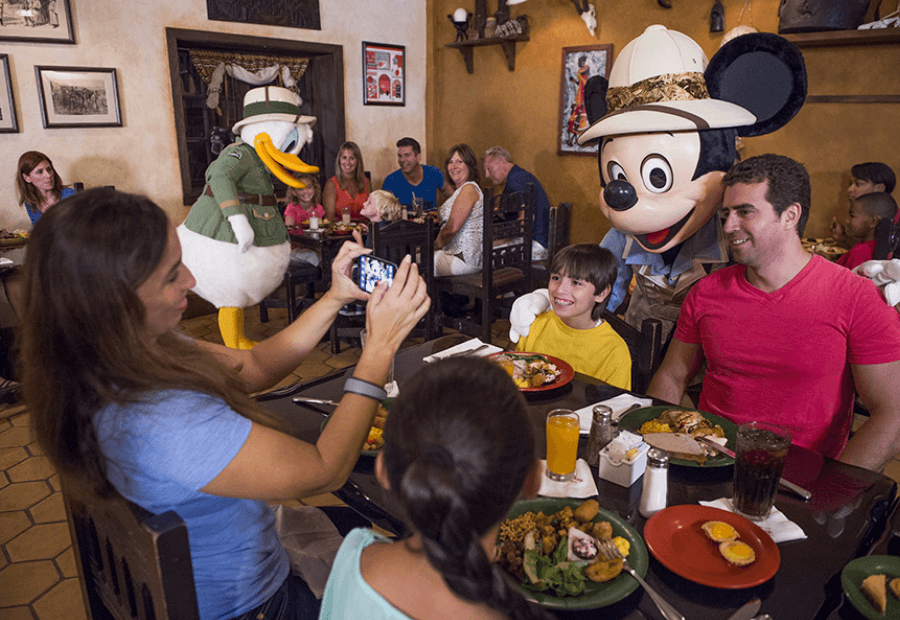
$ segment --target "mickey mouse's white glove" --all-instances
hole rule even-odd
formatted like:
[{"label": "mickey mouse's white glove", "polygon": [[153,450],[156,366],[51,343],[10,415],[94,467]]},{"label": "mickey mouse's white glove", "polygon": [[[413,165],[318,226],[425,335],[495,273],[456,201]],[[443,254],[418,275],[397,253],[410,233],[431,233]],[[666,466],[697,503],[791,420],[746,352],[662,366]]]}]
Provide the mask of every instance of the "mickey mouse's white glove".
[{"label": "mickey mouse's white glove", "polygon": [[854,273],[871,279],[881,290],[889,306],[896,306],[900,301],[900,259],[893,259],[889,261],[872,260],[865,262],[853,269]]},{"label": "mickey mouse's white glove", "polygon": [[515,343],[522,337],[528,336],[531,325],[537,316],[545,312],[550,307],[550,301],[548,289],[538,289],[516,299],[510,311],[510,322],[511,326],[509,334],[510,341]]},{"label": "mickey mouse's white glove", "polygon": [[239,253],[246,253],[253,244],[255,236],[255,234],[245,214],[237,214],[227,217],[237,240]]}]

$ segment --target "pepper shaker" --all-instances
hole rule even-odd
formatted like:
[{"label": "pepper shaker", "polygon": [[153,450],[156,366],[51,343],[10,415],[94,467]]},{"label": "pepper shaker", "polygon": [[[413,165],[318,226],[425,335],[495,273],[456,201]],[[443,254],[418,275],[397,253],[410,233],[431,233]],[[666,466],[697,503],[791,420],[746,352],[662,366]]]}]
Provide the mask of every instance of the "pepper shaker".
[{"label": "pepper shaker", "polygon": [[589,465],[599,467],[600,452],[605,446],[611,442],[614,437],[614,430],[612,424],[612,409],[604,405],[595,405],[592,410],[592,422],[587,447],[586,459]]},{"label": "pepper shaker", "polygon": [[645,518],[649,518],[654,514],[665,508],[667,504],[667,498],[668,454],[662,450],[651,448],[647,454],[647,465],[644,476],[643,487],[639,505],[639,513]]}]

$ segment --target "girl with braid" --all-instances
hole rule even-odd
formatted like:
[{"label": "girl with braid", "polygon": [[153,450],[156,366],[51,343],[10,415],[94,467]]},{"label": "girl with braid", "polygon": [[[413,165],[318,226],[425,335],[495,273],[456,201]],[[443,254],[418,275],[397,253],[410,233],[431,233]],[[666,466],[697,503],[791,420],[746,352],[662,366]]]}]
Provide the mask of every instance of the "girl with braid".
[{"label": "girl with braid", "polygon": [[429,364],[415,376],[392,406],[384,432],[385,444],[376,461],[376,477],[400,502],[412,531],[407,539],[393,543],[371,530],[359,529],[349,533],[336,557],[322,600],[320,619],[343,620],[363,615],[369,619],[532,619],[549,617],[541,608],[530,606],[500,566],[491,562],[500,524],[512,504],[520,497],[533,497],[539,485],[534,435],[524,399],[504,370],[494,363],[478,358],[456,358]]}]

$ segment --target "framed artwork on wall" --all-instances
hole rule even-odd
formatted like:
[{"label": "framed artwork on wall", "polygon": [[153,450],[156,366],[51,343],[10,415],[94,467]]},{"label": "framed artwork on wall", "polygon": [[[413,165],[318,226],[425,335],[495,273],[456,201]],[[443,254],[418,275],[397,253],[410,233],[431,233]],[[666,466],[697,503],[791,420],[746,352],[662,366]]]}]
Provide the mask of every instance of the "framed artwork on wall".
[{"label": "framed artwork on wall", "polygon": [[405,106],[405,46],[401,46],[367,42],[362,42],[363,60],[363,99],[364,105],[382,105]]},{"label": "framed artwork on wall", "polygon": [[19,131],[10,75],[8,55],[4,54],[0,54],[0,133],[16,133]]},{"label": "framed artwork on wall", "polygon": [[579,135],[588,128],[587,102],[593,97],[605,96],[612,60],[613,44],[588,45],[562,48],[562,68],[561,73],[558,148],[558,155],[568,154],[596,156],[598,147],[596,143],[591,145],[579,146],[576,141]]},{"label": "framed artwork on wall", "polygon": [[117,88],[116,70],[112,68],[88,68],[35,66],[43,124],[45,128],[86,127],[122,127]]},{"label": "framed artwork on wall", "polygon": [[74,44],[75,40],[71,17],[70,0],[0,0],[0,41],[19,41]]}]

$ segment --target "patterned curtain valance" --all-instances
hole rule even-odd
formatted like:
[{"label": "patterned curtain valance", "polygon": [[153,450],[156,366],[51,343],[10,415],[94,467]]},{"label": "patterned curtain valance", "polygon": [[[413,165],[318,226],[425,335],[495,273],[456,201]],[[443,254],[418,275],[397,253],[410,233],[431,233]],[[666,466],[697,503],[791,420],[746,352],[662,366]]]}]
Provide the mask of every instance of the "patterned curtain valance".
[{"label": "patterned curtain valance", "polygon": [[190,57],[196,69],[204,81],[209,84],[217,67],[221,64],[236,65],[252,73],[274,66],[287,67],[294,81],[299,80],[305,72],[309,62],[309,58],[236,53],[207,50],[190,50]]}]

